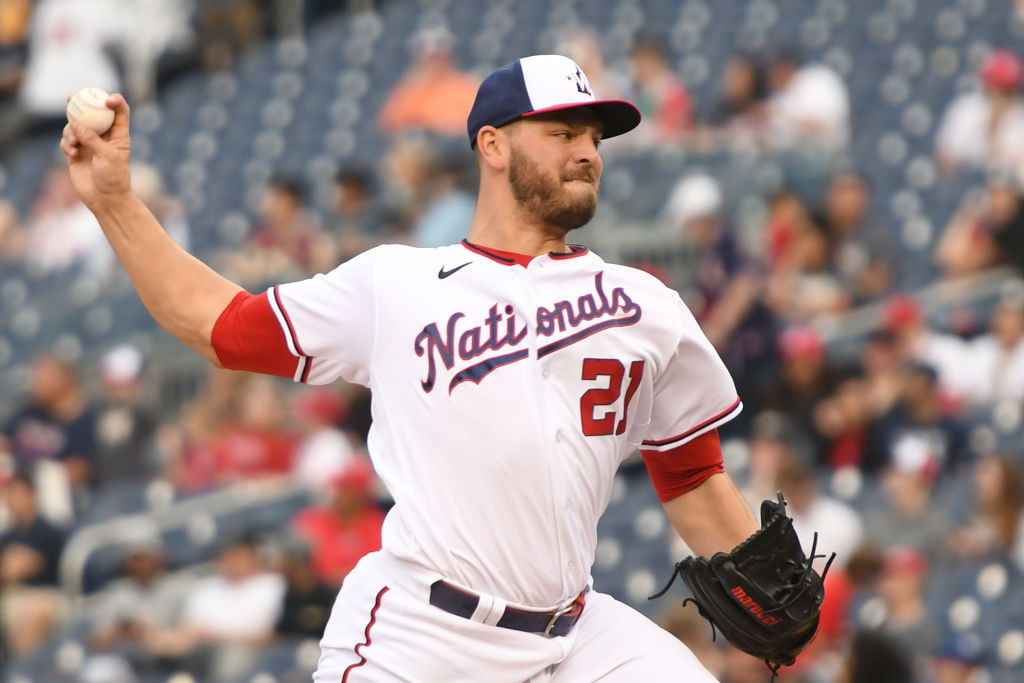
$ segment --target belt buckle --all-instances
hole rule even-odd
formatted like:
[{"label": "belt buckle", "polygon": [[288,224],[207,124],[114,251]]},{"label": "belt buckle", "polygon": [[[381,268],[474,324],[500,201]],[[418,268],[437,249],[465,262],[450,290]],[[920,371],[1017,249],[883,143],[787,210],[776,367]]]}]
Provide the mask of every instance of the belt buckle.
[{"label": "belt buckle", "polygon": [[545,635],[549,635],[557,620],[562,616],[573,610],[576,606],[576,602],[575,600],[565,607],[558,610],[554,613],[543,633]]}]

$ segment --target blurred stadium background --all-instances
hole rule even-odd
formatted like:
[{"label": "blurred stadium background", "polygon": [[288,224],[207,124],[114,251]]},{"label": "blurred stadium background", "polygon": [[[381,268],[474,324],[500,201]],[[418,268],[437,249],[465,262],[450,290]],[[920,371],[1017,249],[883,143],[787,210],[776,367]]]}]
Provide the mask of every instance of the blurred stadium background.
[{"label": "blurred stadium background", "polygon": [[[3,461],[0,603],[4,675],[8,681],[306,681],[316,664],[318,635],[337,586],[356,557],[375,546],[389,498],[362,461],[369,421],[368,396],[351,386],[320,389],[214,371],[153,324],[69,186],[57,145],[66,94],[88,84],[126,93],[133,107],[133,184],[177,241],[251,290],[321,271],[379,242],[442,244],[462,238],[473,208],[474,171],[463,124],[479,78],[523,54],[560,51],[581,63],[599,97],[632,97],[647,117],[637,134],[606,142],[602,203],[595,221],[575,237],[605,258],[646,268],[680,290],[735,375],[746,411],[722,433],[729,468],[753,503],[782,488],[805,538],[816,528],[829,550],[839,551],[819,638],[780,681],[1024,681],[1024,286],[1019,275],[1024,259],[1024,3],[1001,0],[267,0],[0,0],[0,451]],[[673,609],[683,596],[646,601],[685,548],[670,530],[640,462],[625,462],[603,520],[593,573],[598,586],[654,617],[684,640],[723,681],[766,681],[764,666],[716,642],[694,610]]]}]

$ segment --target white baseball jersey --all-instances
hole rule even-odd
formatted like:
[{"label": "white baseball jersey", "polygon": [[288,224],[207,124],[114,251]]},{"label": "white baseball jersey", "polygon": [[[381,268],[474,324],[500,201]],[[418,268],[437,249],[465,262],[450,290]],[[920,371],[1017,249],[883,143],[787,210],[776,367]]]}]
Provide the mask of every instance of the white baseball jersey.
[{"label": "white baseball jersey", "polygon": [[566,603],[586,586],[595,551],[597,521],[607,505],[616,468],[634,449],[670,450],[734,417],[741,407],[730,375],[677,294],[643,271],[607,263],[586,249],[536,257],[525,267],[498,253],[465,242],[432,250],[386,245],[361,254],[327,274],[270,289],[267,296],[298,362],[294,379],[322,384],[341,378],[368,386],[373,394],[369,449],[375,467],[396,501],[383,526],[383,548],[397,557],[416,562],[465,587],[539,610]]}]

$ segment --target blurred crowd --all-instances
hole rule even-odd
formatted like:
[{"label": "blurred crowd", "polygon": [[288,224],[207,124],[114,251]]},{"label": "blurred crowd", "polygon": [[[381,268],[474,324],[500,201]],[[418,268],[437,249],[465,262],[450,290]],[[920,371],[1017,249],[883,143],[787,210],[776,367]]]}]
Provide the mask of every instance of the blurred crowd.
[{"label": "blurred crowd", "polygon": [[[51,354],[40,355],[32,365],[31,394],[1,429],[3,532],[0,536],[0,598],[5,657],[16,659],[38,650],[61,624],[76,623],[86,628],[90,646],[117,681],[126,671],[145,677],[188,671],[205,680],[234,680],[247,673],[263,648],[272,642],[319,637],[342,579],[364,553],[380,548],[380,529],[388,502],[365,455],[368,395],[317,388],[289,394],[281,381],[212,369],[202,391],[173,419],[157,414],[146,400],[146,363],[140,351],[126,344],[106,352],[99,367],[99,395],[85,391],[77,364]],[[288,482],[300,487],[308,504],[277,528],[222,534],[205,565],[169,572],[159,520],[135,523],[111,539],[118,557],[112,579],[84,606],[73,601],[60,582],[60,557],[78,522],[89,518],[103,501],[158,480],[173,482],[176,499],[188,499],[241,482],[265,484],[270,492]]]},{"label": "blurred crowd", "polygon": [[178,76],[201,68],[210,71],[230,66],[236,55],[263,39],[300,33],[305,22],[342,4],[316,0],[93,0],[87,4],[73,0],[3,0],[0,4],[0,152],[10,149],[27,133],[59,131],[63,124],[67,96],[87,84],[111,92],[123,92],[134,103],[149,101]]},{"label": "blurred crowd", "polygon": [[[997,418],[1010,432],[1024,409],[1024,284],[1012,278],[992,306],[946,310],[902,288],[895,227],[878,218],[874,180],[847,160],[856,131],[845,81],[837,71],[786,46],[733,56],[718,72],[717,101],[697,107],[662,36],[638,35],[625,63],[606,64],[596,32],[577,31],[558,48],[581,64],[598,96],[630,98],[645,118],[637,132],[604,145],[607,167],[666,148],[777,158],[789,172],[762,196],[756,244],[740,233],[726,178],[698,170],[679,177],[649,229],[663,237],[660,259],[635,261],[680,292],[734,375],[746,410],[722,432],[730,468],[753,507],[782,489],[806,549],[819,531],[818,552],[836,552],[820,634],[795,668],[781,671],[779,681],[969,681],[976,669],[999,661],[992,643],[965,638],[981,616],[949,602],[972,581],[990,604],[1024,607],[1024,450],[1001,451],[976,437],[976,427]],[[187,401],[166,406],[144,349],[122,345],[101,351],[90,366],[56,351],[41,352],[32,363],[29,390],[0,424],[1,495],[5,510],[0,545],[0,626],[8,658],[30,656],[67,623],[85,624],[93,668],[120,682],[188,670],[204,681],[237,679],[268,644],[318,636],[342,579],[361,554],[377,548],[388,499],[365,459],[370,396],[358,387],[296,388],[281,381],[211,370]],[[245,244],[204,254],[220,270],[251,290],[324,271],[378,243],[442,246],[464,238],[475,209],[475,167],[463,131],[480,75],[460,65],[450,32],[434,27],[411,35],[408,67],[376,115],[388,143],[376,165],[344,164],[335,174],[329,210],[314,201],[308,177],[282,172],[266,182]],[[0,120],[45,129],[63,115],[63,97],[80,83],[53,77],[71,59],[94,63],[87,82],[143,100],[159,96],[162,81],[183,69],[221,68],[241,49],[267,35],[264,18],[278,2],[211,2],[82,3],[71,0],[0,0]],[[1024,270],[1024,63],[1014,50],[994,49],[977,65],[976,87],[955,97],[941,116],[933,144],[935,166],[945,178],[977,173],[983,184],[963,196],[935,243],[936,283],[953,283],[1002,270]],[[182,501],[255,481],[304,490],[309,506],[275,529],[227,535],[201,567],[170,567],[160,527],[140,525],[117,543],[118,571],[85,601],[70,599],[59,572],[62,550],[98,505],[119,490],[165,482]],[[0,199],[0,264],[20,263],[45,274],[74,271],[106,284],[119,270],[90,213],[76,200],[63,164],[56,163],[23,217],[12,202]],[[725,683],[765,680],[764,665],[718,642],[693,608],[667,609],[661,620]],[[192,237],[186,212],[155,166],[134,166],[132,185],[177,241],[187,247]],[[833,345],[821,321],[874,310],[872,323],[845,345]],[[130,8],[137,5],[167,20],[132,22]],[[630,463],[622,476],[644,476],[641,464]]]}]

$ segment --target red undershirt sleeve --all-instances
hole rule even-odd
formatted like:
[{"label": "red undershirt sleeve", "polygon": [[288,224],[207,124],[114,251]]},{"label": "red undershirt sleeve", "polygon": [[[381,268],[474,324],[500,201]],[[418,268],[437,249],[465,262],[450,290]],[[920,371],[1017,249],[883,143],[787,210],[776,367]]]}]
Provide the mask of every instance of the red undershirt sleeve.
[{"label": "red undershirt sleeve", "polygon": [[272,309],[266,293],[256,295],[243,291],[237,294],[220,315],[214,326],[211,336],[211,343],[221,365],[227,369],[248,371],[291,378],[295,377],[300,359],[290,352],[283,329]]},{"label": "red undershirt sleeve", "polygon": [[661,501],[667,502],[694,489],[714,474],[724,471],[724,467],[719,435],[717,429],[713,429],[673,449],[665,451],[641,450],[650,476]]}]

